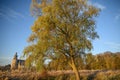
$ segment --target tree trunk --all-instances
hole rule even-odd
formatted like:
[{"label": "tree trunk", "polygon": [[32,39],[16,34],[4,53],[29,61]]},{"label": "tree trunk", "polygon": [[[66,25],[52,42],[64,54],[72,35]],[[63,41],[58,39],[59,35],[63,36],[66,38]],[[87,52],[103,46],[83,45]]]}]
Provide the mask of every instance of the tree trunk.
[{"label": "tree trunk", "polygon": [[71,62],[70,65],[75,73],[76,79],[76,80],[80,80],[80,76],[78,70],[76,66],[73,58],[71,58]]}]

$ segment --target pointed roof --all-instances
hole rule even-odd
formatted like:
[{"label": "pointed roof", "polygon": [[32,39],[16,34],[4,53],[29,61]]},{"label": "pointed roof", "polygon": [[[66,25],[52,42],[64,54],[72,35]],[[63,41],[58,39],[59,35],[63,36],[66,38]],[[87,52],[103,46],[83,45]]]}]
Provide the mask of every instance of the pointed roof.
[{"label": "pointed roof", "polygon": [[16,58],[17,60],[18,54],[17,56],[17,51],[14,56],[14,58]]}]

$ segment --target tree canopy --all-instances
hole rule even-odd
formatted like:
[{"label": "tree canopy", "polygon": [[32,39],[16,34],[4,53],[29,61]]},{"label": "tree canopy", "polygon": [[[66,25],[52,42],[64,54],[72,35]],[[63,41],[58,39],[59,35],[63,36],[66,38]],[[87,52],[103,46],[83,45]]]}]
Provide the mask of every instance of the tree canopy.
[{"label": "tree canopy", "polygon": [[87,0],[33,0],[32,3],[32,11],[33,15],[36,14],[37,14],[37,18],[32,27],[31,26],[32,33],[28,40],[28,42],[31,42],[31,45],[30,45],[24,49],[24,54],[27,58],[27,61],[31,63],[29,65],[34,63],[38,68],[39,69],[43,69],[44,60],[49,59],[53,61],[54,61],[58,59],[61,60],[58,62],[63,62],[70,66],[72,68],[76,75],[76,79],[79,80],[79,76],[75,61],[76,58],[87,51],[92,49],[92,43],[91,41],[98,37],[97,33],[95,30],[95,17],[98,15],[99,9],[98,9],[92,5],[88,4]]}]

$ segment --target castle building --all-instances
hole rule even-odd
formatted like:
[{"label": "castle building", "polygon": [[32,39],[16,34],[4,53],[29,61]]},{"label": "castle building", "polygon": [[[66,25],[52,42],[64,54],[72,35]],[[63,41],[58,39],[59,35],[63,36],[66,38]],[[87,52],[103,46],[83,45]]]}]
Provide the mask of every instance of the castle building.
[{"label": "castle building", "polygon": [[12,60],[11,65],[11,70],[23,69],[25,66],[25,60],[18,59],[18,57],[17,52],[16,52]]}]

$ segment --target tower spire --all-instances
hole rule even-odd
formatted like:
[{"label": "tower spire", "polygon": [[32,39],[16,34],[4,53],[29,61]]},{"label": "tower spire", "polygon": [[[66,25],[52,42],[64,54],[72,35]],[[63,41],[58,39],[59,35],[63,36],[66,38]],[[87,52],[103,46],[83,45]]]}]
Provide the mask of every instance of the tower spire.
[{"label": "tower spire", "polygon": [[15,59],[17,59],[18,55],[17,56],[17,51],[14,56]]}]

